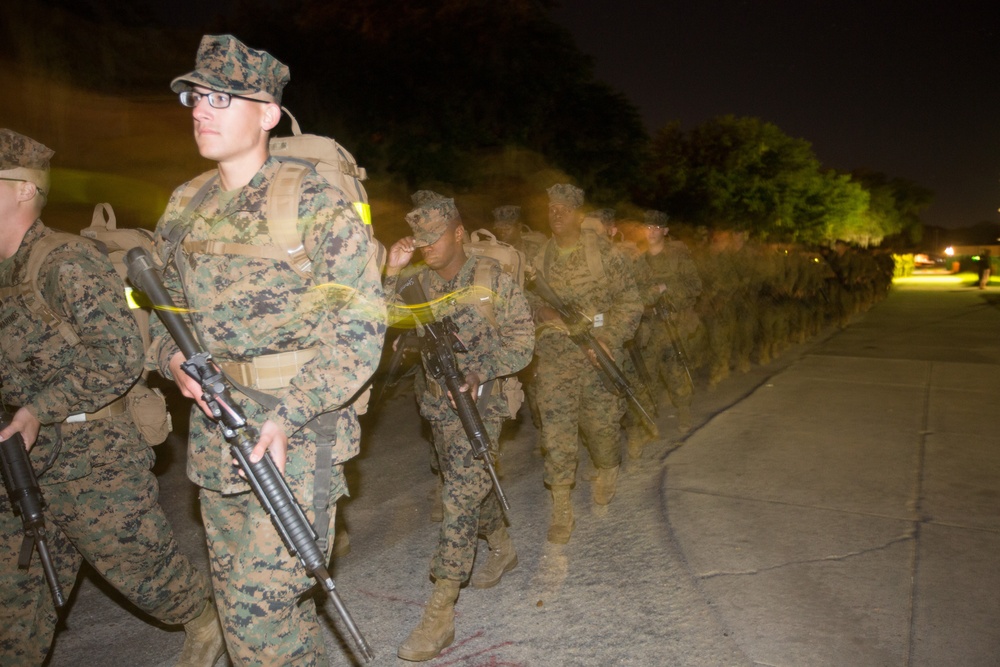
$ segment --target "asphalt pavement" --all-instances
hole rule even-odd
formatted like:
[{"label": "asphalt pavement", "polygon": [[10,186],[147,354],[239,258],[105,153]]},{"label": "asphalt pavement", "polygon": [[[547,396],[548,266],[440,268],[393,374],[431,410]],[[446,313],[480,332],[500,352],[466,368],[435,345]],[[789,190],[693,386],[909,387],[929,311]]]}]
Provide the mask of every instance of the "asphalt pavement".
[{"label": "asphalt pavement", "polygon": [[[644,459],[624,464],[617,497],[605,508],[590,502],[589,463],[582,463],[573,501],[578,525],[569,544],[559,547],[545,542],[550,503],[543,487],[536,432],[525,415],[505,429],[501,470],[519,564],[494,590],[463,589],[457,605],[456,642],[429,665],[466,667],[631,665],[646,666],[918,667],[1000,665],[1000,459],[998,411],[994,407],[1000,350],[1000,292],[978,290],[956,279],[941,277],[898,282],[889,297],[843,330],[827,329],[822,335],[707,391],[700,377],[694,403],[696,428],[683,438],[676,435],[674,414],[662,411],[658,419],[664,438],[648,447]],[[417,622],[432,585],[427,572],[438,526],[428,520],[434,479],[428,467],[429,449],[406,382],[367,416],[362,455],[348,466],[353,496],[341,505],[353,548],[332,565],[340,595],[376,653],[375,665],[411,665],[394,657],[396,648]],[[173,666],[183,641],[183,631],[153,624],[87,571],[72,595],[49,665]],[[202,567],[206,560],[194,489],[184,477],[182,439],[174,437],[157,450],[161,498],[184,551]],[[327,641],[330,664],[359,665],[328,602]]]}]

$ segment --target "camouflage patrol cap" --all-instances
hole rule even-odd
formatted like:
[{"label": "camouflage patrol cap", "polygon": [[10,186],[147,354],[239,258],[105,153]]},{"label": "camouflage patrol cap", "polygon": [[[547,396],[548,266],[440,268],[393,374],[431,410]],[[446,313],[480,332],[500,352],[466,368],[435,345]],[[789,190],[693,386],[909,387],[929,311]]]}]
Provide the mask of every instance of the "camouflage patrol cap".
[{"label": "camouflage patrol cap", "polygon": [[44,196],[48,193],[50,160],[55,152],[35,140],[4,127],[0,132],[0,178],[30,182],[34,183]]},{"label": "camouflage patrol cap", "polygon": [[453,199],[441,197],[439,198],[423,202],[406,216],[406,220],[413,232],[416,247],[428,246],[436,242],[448,229],[451,222],[460,219],[458,210]]},{"label": "camouflage patrol cap", "polygon": [[520,220],[521,207],[514,205],[505,205],[494,208],[492,212],[496,225],[515,224]]},{"label": "camouflage patrol cap", "polygon": [[615,221],[616,212],[615,209],[607,208],[603,208],[601,209],[597,209],[587,213],[586,218],[592,218],[598,220],[603,226],[611,226]]},{"label": "camouflage patrol cap", "polygon": [[431,202],[436,200],[445,199],[444,195],[442,195],[434,191],[428,190],[418,190],[411,195],[411,199],[414,205],[418,207],[423,205],[424,203]]},{"label": "camouflage patrol cap", "polygon": [[661,211],[653,210],[647,210],[644,216],[645,224],[649,226],[668,227],[669,215]]},{"label": "camouflage patrol cap", "polygon": [[579,208],[584,203],[584,190],[570,184],[556,184],[546,189],[551,203],[556,203],[563,204],[574,209]]},{"label": "camouflage patrol cap", "polygon": [[202,38],[196,57],[196,67],[194,71],[176,78],[171,83],[171,89],[178,93],[200,85],[215,91],[245,96],[263,92],[273,97],[275,102],[280,105],[283,88],[288,83],[290,76],[288,68],[268,53],[250,48],[231,35],[206,35]]}]

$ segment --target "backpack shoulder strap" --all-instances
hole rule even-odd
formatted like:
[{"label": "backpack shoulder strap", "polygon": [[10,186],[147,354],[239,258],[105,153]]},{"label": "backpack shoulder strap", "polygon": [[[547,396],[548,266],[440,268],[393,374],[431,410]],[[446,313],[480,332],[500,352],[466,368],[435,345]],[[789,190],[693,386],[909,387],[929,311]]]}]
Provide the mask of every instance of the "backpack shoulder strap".
[{"label": "backpack shoulder strap", "polygon": [[597,281],[603,280],[605,276],[599,245],[599,240],[596,233],[584,231],[581,236],[584,248],[587,265],[592,278]]},{"label": "backpack shoulder strap", "polygon": [[208,190],[217,178],[218,174],[218,170],[209,170],[190,180],[184,188],[180,196],[178,204],[183,213],[182,217],[185,217],[204,200]]},{"label": "backpack shoulder strap", "polygon": [[[268,191],[266,215],[272,244],[261,246],[213,241],[184,241],[182,245],[186,252],[213,254],[227,254],[267,258],[288,262],[295,273],[306,279],[312,278],[312,266],[303,242],[298,233],[298,217],[299,195],[303,178],[314,169],[307,161],[283,157],[277,173]],[[184,209],[179,221],[186,220],[191,211],[203,200],[218,173],[209,171],[191,180],[182,193],[178,204]]]},{"label": "backpack shoulder strap", "polygon": [[21,293],[30,312],[41,318],[47,325],[57,330],[70,347],[78,344],[80,340],[73,327],[51,308],[42,295],[39,283],[41,268],[48,256],[58,248],[75,243],[86,242],[80,237],[69,233],[55,232],[36,241],[32,248],[26,267],[24,282],[20,286]]},{"label": "backpack shoulder strap", "polygon": [[285,252],[285,256],[296,273],[303,277],[312,278],[312,266],[302,239],[298,233],[299,203],[302,182],[306,175],[315,170],[310,163],[300,160],[283,160],[268,193],[267,214],[268,224],[274,244]]},{"label": "backpack shoulder strap", "polygon": [[494,329],[499,329],[499,324],[495,314],[494,301],[496,294],[493,288],[493,277],[494,267],[500,268],[500,262],[488,257],[479,257],[474,270],[473,289],[469,290],[469,299]]}]

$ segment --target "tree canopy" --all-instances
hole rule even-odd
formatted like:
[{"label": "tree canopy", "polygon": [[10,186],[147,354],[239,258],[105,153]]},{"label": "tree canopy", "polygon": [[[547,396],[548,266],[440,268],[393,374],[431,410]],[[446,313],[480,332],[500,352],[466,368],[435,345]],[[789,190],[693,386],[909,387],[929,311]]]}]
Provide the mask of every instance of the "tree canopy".
[{"label": "tree canopy", "polygon": [[677,122],[666,125],[653,138],[648,172],[653,179],[644,195],[651,205],[673,212],[676,216],[693,224],[748,230],[760,239],[817,243],[841,239],[867,246],[880,243],[885,237],[903,233],[917,224],[919,211],[930,203],[930,192],[905,181],[871,174],[866,178],[823,168],[807,141],[787,136],[776,126],[759,119],[727,115],[714,118],[684,133]]},{"label": "tree canopy", "polygon": [[497,197],[524,202],[558,179],[572,180],[587,191],[588,201],[596,205],[636,205],[666,210],[675,218],[695,224],[745,229],[762,239],[826,242],[839,238],[863,244],[877,243],[886,237],[916,239],[920,211],[930,203],[931,193],[916,184],[871,172],[838,173],[822,166],[806,140],[788,136],[776,126],[756,118],[720,116],[684,132],[678,123],[667,124],[650,139],[632,102],[595,77],[591,60],[549,15],[555,0],[434,0],[406,4],[391,0],[228,0],[199,21],[165,20],[165,8],[152,0],[41,0],[35,3],[0,8],[0,59],[56,82],[112,95],[146,96],[167,102],[169,79],[191,68],[201,34],[230,32],[256,48],[267,49],[289,65],[293,78],[283,100],[307,131],[336,137],[355,154],[376,181],[388,184],[401,201],[409,190],[436,185],[458,195],[498,189]]}]

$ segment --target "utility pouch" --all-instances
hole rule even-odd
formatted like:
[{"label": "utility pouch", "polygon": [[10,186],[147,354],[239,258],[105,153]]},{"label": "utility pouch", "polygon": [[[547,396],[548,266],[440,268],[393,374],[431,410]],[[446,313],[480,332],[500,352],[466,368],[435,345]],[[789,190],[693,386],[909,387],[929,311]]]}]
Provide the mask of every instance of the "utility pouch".
[{"label": "utility pouch", "polygon": [[165,398],[160,390],[146,386],[141,379],[128,393],[125,398],[127,410],[145,442],[151,446],[159,445],[164,442],[172,429],[171,418],[166,406]]}]

